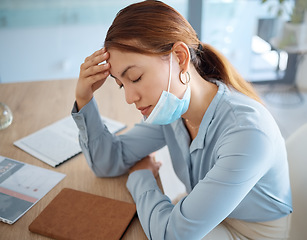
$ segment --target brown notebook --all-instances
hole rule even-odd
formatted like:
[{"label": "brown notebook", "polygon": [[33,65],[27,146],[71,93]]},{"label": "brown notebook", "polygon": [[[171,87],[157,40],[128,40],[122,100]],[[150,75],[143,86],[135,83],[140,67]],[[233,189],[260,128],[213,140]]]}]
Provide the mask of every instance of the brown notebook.
[{"label": "brown notebook", "polygon": [[64,188],[47,206],[34,221],[30,224],[29,229],[32,232],[56,239],[71,239],[75,240],[80,239],[100,239],[117,240],[121,238],[133,218],[136,213],[136,208],[135,204],[125,202],[108,198],[75,190],[66,188]]}]

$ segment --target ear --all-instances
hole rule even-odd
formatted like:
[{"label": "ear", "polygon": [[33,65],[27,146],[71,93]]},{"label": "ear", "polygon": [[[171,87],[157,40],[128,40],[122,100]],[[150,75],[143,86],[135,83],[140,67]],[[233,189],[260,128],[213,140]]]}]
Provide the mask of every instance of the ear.
[{"label": "ear", "polygon": [[182,72],[185,73],[187,72],[190,61],[190,54],[188,46],[183,42],[179,42],[181,41],[177,42],[173,45],[172,50],[175,53],[176,59],[179,65]]}]

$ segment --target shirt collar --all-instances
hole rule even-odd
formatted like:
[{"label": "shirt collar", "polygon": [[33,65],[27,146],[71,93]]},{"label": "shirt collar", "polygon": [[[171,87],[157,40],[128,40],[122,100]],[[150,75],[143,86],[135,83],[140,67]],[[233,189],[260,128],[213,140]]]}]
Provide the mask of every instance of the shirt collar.
[{"label": "shirt collar", "polygon": [[210,104],[203,117],[198,133],[196,137],[192,142],[190,146],[190,153],[197,149],[200,149],[205,147],[205,140],[208,129],[209,126],[212,121],[213,118],[216,110],[221,99],[227,89],[227,88],[224,83],[220,82],[221,81],[217,81],[214,83],[218,86],[218,90],[216,94]]}]

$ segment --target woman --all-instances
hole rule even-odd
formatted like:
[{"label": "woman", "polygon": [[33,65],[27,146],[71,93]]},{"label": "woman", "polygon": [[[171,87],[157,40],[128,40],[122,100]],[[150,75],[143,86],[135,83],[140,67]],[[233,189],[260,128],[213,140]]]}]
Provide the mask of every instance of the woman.
[{"label": "woman", "polygon": [[[81,66],[79,79],[76,90],[76,101],[72,114],[80,130],[80,144],[89,165],[95,174],[101,177],[116,176],[129,172],[127,186],[136,204],[139,218],[148,239],[286,239],[289,228],[289,217],[292,210],[287,160],[284,141],[274,120],[265,108],[250,84],[243,80],[226,59],[209,45],[201,43],[189,23],[175,10],[160,1],[146,1],[140,3],[132,4],[119,12],[107,33],[104,48],[89,56]],[[110,74],[124,91],[127,103],[132,104],[144,115],[144,120],[126,133],[118,136],[112,135],[101,121],[93,95],[94,91],[101,87]],[[174,206],[168,197],[161,193],[155,180],[160,166],[149,154],[167,145],[169,149],[175,172],[185,185],[188,194]]]}]

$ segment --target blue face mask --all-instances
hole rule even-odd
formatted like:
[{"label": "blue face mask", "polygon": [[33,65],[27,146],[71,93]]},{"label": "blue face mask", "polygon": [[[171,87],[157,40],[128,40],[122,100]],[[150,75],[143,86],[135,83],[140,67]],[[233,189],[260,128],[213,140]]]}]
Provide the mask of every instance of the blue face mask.
[{"label": "blue face mask", "polygon": [[169,92],[171,80],[172,66],[172,55],[171,53],[170,60],[170,66],[169,81],[168,88],[167,92],[163,91],[156,106],[147,118],[145,116],[144,122],[154,124],[160,125],[164,125],[169,124],[177,120],[187,111],[190,101],[191,92],[189,84],[182,99],[177,98],[176,96]]}]

